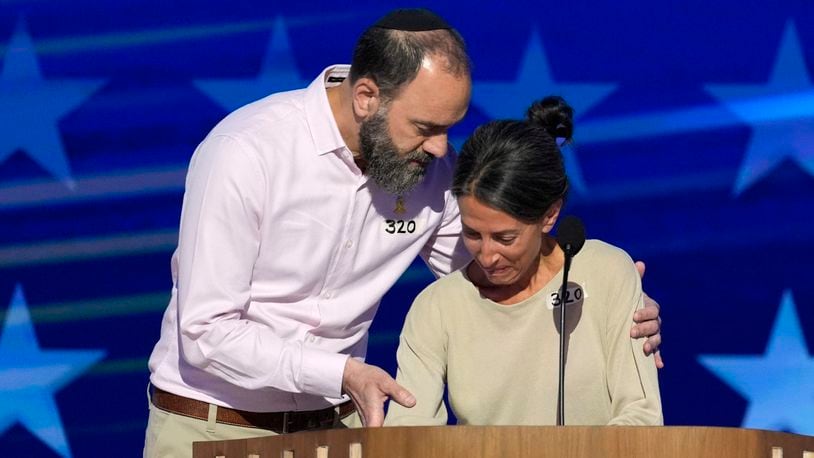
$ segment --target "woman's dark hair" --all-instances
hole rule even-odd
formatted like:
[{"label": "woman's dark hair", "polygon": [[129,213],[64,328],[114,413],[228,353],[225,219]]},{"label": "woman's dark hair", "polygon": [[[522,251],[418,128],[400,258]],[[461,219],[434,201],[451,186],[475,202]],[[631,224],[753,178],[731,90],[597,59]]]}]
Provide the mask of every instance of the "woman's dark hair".
[{"label": "woman's dark hair", "polygon": [[443,29],[424,31],[409,31],[388,29],[374,26],[367,29],[360,38],[354,50],[349,77],[351,82],[356,82],[359,78],[366,77],[371,78],[378,86],[382,97],[391,100],[403,85],[412,81],[417,75],[426,56],[435,55],[446,57],[446,70],[456,76],[470,75],[470,64],[463,39],[455,29]]},{"label": "woman's dark hair", "polygon": [[554,202],[565,197],[568,186],[562,154],[557,143],[558,137],[570,142],[573,131],[573,109],[559,96],[550,96],[532,104],[528,110],[526,120],[505,120],[493,121],[479,127],[465,143],[460,151],[454,174],[452,192],[457,197],[470,195],[487,205],[506,213],[519,220],[529,223],[538,222]]}]

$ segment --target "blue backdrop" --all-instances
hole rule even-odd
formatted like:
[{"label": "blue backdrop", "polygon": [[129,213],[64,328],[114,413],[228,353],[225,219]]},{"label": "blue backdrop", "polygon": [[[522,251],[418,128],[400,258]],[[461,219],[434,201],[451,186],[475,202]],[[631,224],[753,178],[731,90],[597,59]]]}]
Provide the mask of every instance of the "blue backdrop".
[{"label": "blue backdrop", "polygon": [[[755,427],[814,435],[814,286],[811,266],[814,248],[814,3],[806,0],[770,2],[716,1],[654,2],[628,0],[606,3],[537,1],[498,5],[459,2],[433,6],[466,37],[474,64],[474,93],[469,115],[451,133],[458,145],[475,126],[493,118],[519,117],[532,99],[553,93],[565,96],[577,109],[575,146],[565,151],[574,189],[566,211],[583,216],[590,237],[614,243],[649,265],[644,288],[663,304],[665,367],[660,373],[666,424]],[[185,170],[194,147],[226,112],[269,93],[303,86],[329,64],[347,63],[359,32],[396,4],[359,0],[350,8],[340,2],[186,2],[77,0],[70,2],[22,0],[0,3],[0,399],[0,448],[4,456],[140,456],[146,419],[147,358],[156,340],[170,288],[169,258],[176,242]],[[431,277],[418,262],[385,298],[372,332],[369,360],[393,371],[397,336],[408,304]]]}]

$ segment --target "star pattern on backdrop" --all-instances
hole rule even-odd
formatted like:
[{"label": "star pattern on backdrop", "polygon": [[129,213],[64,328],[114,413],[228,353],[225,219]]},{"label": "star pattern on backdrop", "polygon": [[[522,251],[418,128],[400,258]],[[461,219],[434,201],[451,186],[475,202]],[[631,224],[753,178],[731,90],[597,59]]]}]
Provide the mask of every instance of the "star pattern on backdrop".
[{"label": "star pattern on backdrop", "polygon": [[[525,112],[532,101],[548,95],[561,95],[573,107],[577,118],[588,111],[616,89],[617,84],[595,83],[564,83],[555,81],[538,32],[535,28],[532,33],[515,80],[506,82],[479,81],[473,82],[473,103],[494,119],[517,119],[525,116]],[[562,149],[572,188],[581,194],[587,194],[587,188],[574,149],[567,145]]]},{"label": "star pattern on backdrop", "polygon": [[20,18],[6,50],[0,74],[0,164],[17,151],[21,151],[49,173],[72,189],[75,185],[59,127],[59,121],[83,102],[103,84],[104,80],[80,79],[43,79],[35,50],[24,20]]},{"label": "star pattern on backdrop", "polygon": [[748,406],[742,423],[743,427],[762,429],[793,431],[800,434],[814,435],[814,382],[814,359],[808,350],[791,291],[785,291],[765,351],[762,355],[698,355],[699,362],[747,400]]},{"label": "star pattern on backdrop", "polygon": [[706,89],[740,119],[749,124],[752,130],[746,152],[739,169],[733,192],[737,196],[766,176],[785,159],[792,159],[809,174],[814,176],[814,118],[810,109],[806,110],[798,105],[814,102],[814,85],[807,69],[801,45],[793,22],[789,22],[786,26],[767,84],[708,84]]},{"label": "star pattern on backdrop", "polygon": [[303,88],[311,82],[302,79],[296,65],[289,39],[287,25],[282,17],[278,17],[274,22],[273,29],[259,74],[255,78],[241,79],[201,79],[194,82],[197,87],[226,110],[230,112],[246,104],[278,92]]},{"label": "star pattern on backdrop", "polygon": [[62,457],[70,457],[71,453],[55,398],[56,392],[77,378],[91,366],[104,357],[105,352],[100,350],[43,350],[39,345],[21,286],[17,285],[7,312],[0,337],[0,418],[0,434],[18,422]]}]

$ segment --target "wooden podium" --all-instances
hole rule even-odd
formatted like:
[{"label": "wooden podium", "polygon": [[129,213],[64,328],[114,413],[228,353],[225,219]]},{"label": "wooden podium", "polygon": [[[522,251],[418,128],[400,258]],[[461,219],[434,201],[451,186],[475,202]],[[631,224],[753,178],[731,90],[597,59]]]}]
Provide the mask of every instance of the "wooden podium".
[{"label": "wooden podium", "polygon": [[433,457],[456,458],[517,458],[524,457],[635,458],[639,457],[684,458],[704,457],[717,458],[814,458],[814,437],[786,433],[747,429],[710,427],[546,426],[441,426],[437,427],[395,427],[325,430],[242,440],[199,442],[193,443],[193,458],[426,458]]}]

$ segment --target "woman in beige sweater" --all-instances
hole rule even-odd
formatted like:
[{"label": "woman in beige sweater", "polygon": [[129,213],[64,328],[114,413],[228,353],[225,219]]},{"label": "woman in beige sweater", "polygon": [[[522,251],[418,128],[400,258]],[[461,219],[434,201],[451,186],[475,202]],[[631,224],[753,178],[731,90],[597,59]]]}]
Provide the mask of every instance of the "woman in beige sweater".
[{"label": "woman in beige sweater", "polygon": [[[556,139],[571,140],[572,110],[560,97],[549,97],[531,106],[525,121],[494,121],[479,128],[463,146],[456,165],[453,188],[461,210],[464,241],[474,259],[468,266],[431,284],[416,299],[406,319],[398,351],[398,382],[415,395],[417,403],[409,409],[391,402],[385,425],[420,425],[447,424],[448,415],[443,392],[448,388],[450,405],[460,424],[491,425],[555,425],[557,414],[560,287],[565,256],[550,233],[560,213],[568,186],[562,159]],[[574,258],[569,275],[566,322],[565,422],[574,425],[658,425],[663,423],[656,368],[651,356],[645,356],[641,342],[628,336],[633,313],[643,306],[641,283],[632,261],[624,251],[598,240],[589,240]]]}]

